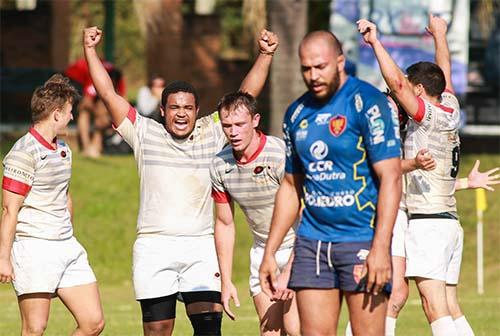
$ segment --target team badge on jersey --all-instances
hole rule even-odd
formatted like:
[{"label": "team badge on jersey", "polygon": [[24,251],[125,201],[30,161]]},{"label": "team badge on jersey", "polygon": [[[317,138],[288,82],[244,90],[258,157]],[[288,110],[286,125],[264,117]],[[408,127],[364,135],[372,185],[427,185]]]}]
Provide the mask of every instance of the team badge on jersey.
[{"label": "team badge on jersey", "polygon": [[346,127],[347,123],[347,119],[345,116],[341,115],[335,115],[337,116],[333,116],[330,120],[329,127],[330,131],[333,135],[337,137],[341,135],[344,131]]}]

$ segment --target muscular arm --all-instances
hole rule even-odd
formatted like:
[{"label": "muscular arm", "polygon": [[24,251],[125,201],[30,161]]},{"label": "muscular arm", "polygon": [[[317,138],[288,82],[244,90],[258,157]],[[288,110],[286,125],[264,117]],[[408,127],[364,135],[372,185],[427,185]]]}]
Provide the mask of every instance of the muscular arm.
[{"label": "muscular arm", "polygon": [[215,228],[214,226],[215,236],[215,241],[222,282],[231,283],[232,273],[233,254],[235,238],[235,226],[233,218],[233,207],[232,203],[215,203],[216,213]]},{"label": "muscular arm", "polygon": [[404,74],[389,54],[377,37],[376,25],[366,20],[360,20],[358,23],[358,29],[363,36],[365,42],[369,44],[372,47],[378,63],[383,77],[386,83],[391,91],[402,106],[413,119],[416,116],[419,108],[419,105],[408,80]]},{"label": "muscular arm", "polygon": [[129,108],[129,103],[115,91],[112,81],[98,56],[97,52],[95,48],[100,41],[102,33],[97,27],[93,27],[84,29],[83,38],[83,45],[84,53],[92,80],[99,96],[105,104],[111,115],[113,123],[118,126],[120,125],[127,115]]},{"label": "muscular arm", "polygon": [[10,282],[14,277],[12,266],[10,259],[11,255],[11,251],[16,229],[18,213],[24,201],[25,197],[3,189],[2,194],[3,199],[2,204],[3,212],[0,227],[0,282]]}]

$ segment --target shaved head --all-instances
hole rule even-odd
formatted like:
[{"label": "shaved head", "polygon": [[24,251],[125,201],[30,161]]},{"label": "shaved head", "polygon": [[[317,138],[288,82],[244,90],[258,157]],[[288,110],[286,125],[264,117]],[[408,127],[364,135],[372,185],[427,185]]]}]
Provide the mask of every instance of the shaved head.
[{"label": "shaved head", "polygon": [[302,40],[299,47],[299,53],[303,48],[312,44],[320,43],[325,45],[329,48],[334,52],[335,56],[343,55],[342,47],[341,44],[337,38],[332,32],[324,30],[319,31],[314,31],[307,34]]}]

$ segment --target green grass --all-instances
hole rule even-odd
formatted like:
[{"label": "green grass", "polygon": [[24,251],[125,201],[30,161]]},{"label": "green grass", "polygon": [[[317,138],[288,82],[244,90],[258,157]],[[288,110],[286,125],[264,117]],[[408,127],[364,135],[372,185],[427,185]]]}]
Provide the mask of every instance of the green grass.
[{"label": "green grass", "polygon": [[[142,330],[139,305],[135,302],[131,279],[131,256],[135,233],[139,189],[137,171],[132,157],[107,157],[97,160],[85,159],[75,153],[71,189],[73,198],[75,235],[88,251],[89,259],[99,281],[107,325],[103,335],[142,335]],[[489,207],[484,217],[485,259],[485,295],[476,295],[476,245],[474,192],[464,191],[456,193],[461,220],[465,233],[465,244],[460,285],[459,289],[462,307],[477,335],[500,335],[500,262],[497,251],[500,244],[500,213],[499,190],[488,194]],[[235,253],[234,280],[238,288],[241,305],[237,310],[237,321],[223,320],[224,335],[258,335],[258,323],[251,299],[248,293],[248,255],[251,244],[251,236],[242,215],[238,209],[237,218],[238,234]],[[399,317],[397,330],[399,335],[430,335],[430,330],[422,312],[416,290],[412,284],[410,300]],[[20,321],[16,298],[10,285],[1,285],[0,290],[0,335],[19,335]],[[46,335],[68,335],[75,326],[71,315],[56,298],[52,304],[50,318]],[[174,335],[191,335],[191,327],[185,315],[183,306],[179,304]],[[500,155],[480,155],[482,170],[500,165]],[[460,176],[465,176],[477,156],[463,155]],[[346,308],[342,312],[340,330],[344,329],[346,318]],[[3,142],[2,147],[4,154],[7,145]]]}]

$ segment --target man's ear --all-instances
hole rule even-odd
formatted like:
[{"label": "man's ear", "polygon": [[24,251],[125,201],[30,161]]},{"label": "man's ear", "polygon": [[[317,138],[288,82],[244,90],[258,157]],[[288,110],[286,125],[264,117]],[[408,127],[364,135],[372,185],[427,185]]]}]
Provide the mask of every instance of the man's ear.
[{"label": "man's ear", "polygon": [[160,113],[162,117],[165,117],[165,112],[164,108],[160,106]]},{"label": "man's ear", "polygon": [[346,60],[344,55],[342,54],[338,56],[337,57],[337,68],[338,72],[343,72],[345,69],[345,62]]},{"label": "man's ear", "polygon": [[261,117],[259,113],[257,113],[253,116],[252,120],[252,124],[253,128],[257,128],[259,126],[260,120]]},{"label": "man's ear", "polygon": [[56,122],[61,120],[62,116],[62,112],[60,108],[55,108],[57,109],[54,109],[51,113],[53,120],[56,121]]}]

